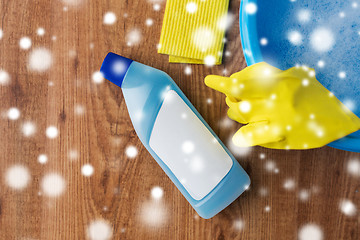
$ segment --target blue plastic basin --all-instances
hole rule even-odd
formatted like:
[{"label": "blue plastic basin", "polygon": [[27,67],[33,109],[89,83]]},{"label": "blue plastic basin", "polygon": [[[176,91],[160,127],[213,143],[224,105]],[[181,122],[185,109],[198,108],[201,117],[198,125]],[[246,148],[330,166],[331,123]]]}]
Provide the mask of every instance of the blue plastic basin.
[{"label": "blue plastic basin", "polygon": [[[305,65],[315,69],[317,79],[341,101],[360,118],[360,3],[356,4],[352,1],[340,1],[318,0],[302,1],[282,0],[242,0],[240,11],[240,30],[242,45],[246,61],[248,65],[264,61],[283,70],[299,65]],[[328,145],[332,147],[349,151],[360,152],[360,130]]]}]

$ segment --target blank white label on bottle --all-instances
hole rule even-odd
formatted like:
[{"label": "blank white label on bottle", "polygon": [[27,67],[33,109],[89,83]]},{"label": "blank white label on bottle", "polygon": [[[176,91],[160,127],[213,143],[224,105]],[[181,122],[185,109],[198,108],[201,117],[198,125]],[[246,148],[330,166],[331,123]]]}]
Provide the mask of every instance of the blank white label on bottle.
[{"label": "blank white label on bottle", "polygon": [[232,159],[212,134],[195,114],[175,91],[171,90],[166,95],[155,122],[150,139],[149,145],[158,156],[168,167],[192,197],[196,200],[201,200],[215,188],[230,170],[233,164]]}]

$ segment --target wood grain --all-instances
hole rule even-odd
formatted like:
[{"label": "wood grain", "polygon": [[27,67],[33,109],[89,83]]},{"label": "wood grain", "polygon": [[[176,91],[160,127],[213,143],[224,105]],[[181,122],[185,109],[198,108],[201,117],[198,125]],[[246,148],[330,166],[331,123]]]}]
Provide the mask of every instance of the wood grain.
[{"label": "wood grain", "polygon": [[[360,209],[359,179],[347,173],[346,168],[349,159],[359,159],[360,155],[326,147],[307,151],[279,151],[255,147],[249,154],[236,158],[249,174],[252,181],[250,189],[221,213],[209,220],[200,219],[187,202],[141,144],[132,127],[120,89],[105,81],[95,85],[91,75],[100,68],[101,63],[107,52],[112,51],[167,72],[175,81],[222,140],[226,143],[239,125],[225,121],[227,109],[222,95],[206,87],[202,81],[207,74],[230,74],[243,69],[246,65],[242,54],[238,22],[235,20],[227,35],[226,55],[223,65],[211,68],[203,66],[191,66],[192,75],[185,75],[185,64],[169,64],[167,56],[157,54],[156,49],[160,34],[165,1],[160,1],[160,11],[154,11],[151,1],[141,0],[83,0],[79,6],[65,6],[61,0],[0,0],[0,27],[4,33],[0,43],[0,69],[6,70],[12,78],[9,85],[0,87],[1,116],[0,121],[0,239],[86,239],[88,226],[95,220],[102,219],[110,225],[113,233],[113,239],[190,239],[194,240],[209,239],[269,239],[282,240],[297,239],[300,227],[310,223],[318,225],[324,233],[324,239],[360,240],[360,218],[359,211],[353,216],[346,216],[339,209],[340,200],[349,199]],[[36,73],[28,70],[28,57],[31,51],[38,47],[46,47],[53,53],[53,62],[52,68],[44,73]],[[25,189],[18,191],[9,187],[6,181],[6,175],[9,168],[16,164],[26,165],[31,175],[31,181]],[[46,197],[41,186],[43,177],[50,173],[58,173],[66,180],[66,191],[57,198]],[[140,45],[127,47],[126,35],[133,29],[139,29],[142,35]],[[36,126],[36,134],[26,138],[20,129],[25,121],[32,121]],[[103,25],[103,16],[108,10],[118,15],[115,25]],[[153,202],[150,192],[153,186],[160,186],[164,191],[163,199]],[[22,114],[18,120],[7,120],[6,113],[10,107],[17,107]],[[54,139],[46,138],[45,131],[50,124],[59,128],[59,136]],[[24,36],[32,38],[32,47],[28,50],[19,49],[19,39]],[[81,166],[91,163],[95,170],[91,178],[81,175]],[[139,151],[136,158],[125,157],[125,147],[134,145]],[[230,10],[238,20],[239,1],[232,0]],[[282,186],[287,179],[295,180],[295,189],[288,191]],[[278,169],[278,174],[266,171],[266,164],[272,160]],[[49,161],[41,165],[37,160],[39,154],[47,154]],[[35,33],[38,27],[45,28],[45,36],[39,36]],[[304,191],[310,193],[308,201],[302,201],[300,196]],[[84,107],[86,113],[80,115],[75,113],[79,105]],[[154,19],[154,24],[150,27],[145,24],[147,18]],[[69,158],[75,151],[79,154],[76,159]],[[207,103],[208,98],[212,99],[212,104]],[[264,154],[265,158],[261,159],[259,154]],[[267,205],[271,211],[264,211]]]}]

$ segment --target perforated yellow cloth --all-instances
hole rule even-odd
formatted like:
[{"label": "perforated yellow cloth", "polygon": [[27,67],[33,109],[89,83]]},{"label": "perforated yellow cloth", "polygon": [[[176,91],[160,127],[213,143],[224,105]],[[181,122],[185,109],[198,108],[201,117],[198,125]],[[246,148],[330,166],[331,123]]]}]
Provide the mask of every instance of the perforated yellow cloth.
[{"label": "perforated yellow cloth", "polygon": [[159,46],[158,53],[169,55],[169,62],[216,65],[221,64],[224,41],[223,41],[225,33],[229,0],[168,0],[166,6]]}]

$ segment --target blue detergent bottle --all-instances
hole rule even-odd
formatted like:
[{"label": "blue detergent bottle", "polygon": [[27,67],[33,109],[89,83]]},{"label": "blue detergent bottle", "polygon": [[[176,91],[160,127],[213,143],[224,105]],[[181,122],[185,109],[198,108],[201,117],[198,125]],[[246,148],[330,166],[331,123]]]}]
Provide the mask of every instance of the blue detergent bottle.
[{"label": "blue detergent bottle", "polygon": [[241,195],[250,185],[249,177],[229,151],[220,140],[171,78],[164,72],[131,60],[113,53],[109,53],[102,64],[101,71],[104,77],[116,85],[121,87],[132,123],[139,138],[149,152],[201,217],[207,219],[212,217],[221,211]]}]

